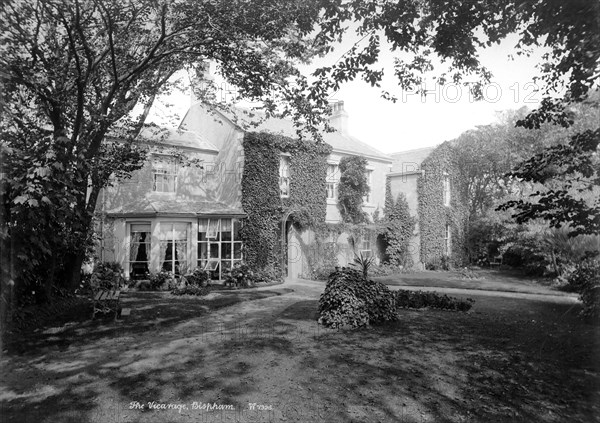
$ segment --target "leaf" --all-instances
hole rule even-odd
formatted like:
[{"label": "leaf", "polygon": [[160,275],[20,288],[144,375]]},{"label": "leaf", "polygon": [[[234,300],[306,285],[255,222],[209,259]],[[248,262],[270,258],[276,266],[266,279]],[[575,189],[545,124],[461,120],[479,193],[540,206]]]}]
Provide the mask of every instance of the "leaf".
[{"label": "leaf", "polygon": [[20,204],[24,203],[28,200],[28,196],[22,195],[17,197],[13,200],[14,205],[15,204]]}]

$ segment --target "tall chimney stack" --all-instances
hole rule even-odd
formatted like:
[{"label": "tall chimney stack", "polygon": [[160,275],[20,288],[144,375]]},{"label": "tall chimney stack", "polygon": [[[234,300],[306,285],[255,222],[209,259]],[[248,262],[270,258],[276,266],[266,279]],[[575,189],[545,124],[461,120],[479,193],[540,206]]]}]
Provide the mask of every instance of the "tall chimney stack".
[{"label": "tall chimney stack", "polygon": [[331,103],[332,113],[329,120],[331,126],[337,130],[340,134],[344,135],[348,135],[348,115],[344,108],[344,101],[336,101]]}]

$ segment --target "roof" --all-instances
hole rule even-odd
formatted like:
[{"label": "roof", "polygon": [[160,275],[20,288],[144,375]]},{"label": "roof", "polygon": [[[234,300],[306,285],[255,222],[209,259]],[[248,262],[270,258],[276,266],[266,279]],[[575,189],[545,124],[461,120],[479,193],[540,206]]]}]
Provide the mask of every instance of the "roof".
[{"label": "roof", "polygon": [[[355,154],[391,162],[393,158],[356,138],[336,131],[332,132],[323,133],[323,140],[332,147],[333,151],[343,153]],[[257,131],[265,131],[275,133],[280,133],[287,136],[296,137],[296,131],[292,121],[286,119],[274,118],[270,118],[256,128]]]},{"label": "roof", "polygon": [[146,199],[125,204],[114,209],[108,210],[107,214],[111,216],[149,216],[168,215],[187,216],[210,215],[244,216],[246,215],[241,208],[236,208],[221,202],[192,200],[170,199],[164,200],[160,199],[144,198]]},{"label": "roof", "polygon": [[[334,152],[363,156],[370,158],[387,162],[392,162],[393,158],[389,155],[384,153],[356,138],[336,131],[332,132],[323,133],[323,140],[332,147]],[[260,132],[263,131],[271,133],[284,135],[293,138],[297,138],[296,128],[291,120],[279,118],[270,118],[263,121],[255,127],[248,130]],[[255,111],[250,111],[240,108],[236,108],[234,113],[230,111],[214,110],[226,119],[243,130],[247,130],[242,126],[242,123],[248,124],[252,121],[249,115],[254,115],[259,119],[265,115]]]},{"label": "roof", "polygon": [[210,151],[219,152],[215,145],[203,139],[195,132],[180,129],[157,127],[159,126],[145,126],[140,132],[139,136],[140,138],[156,142],[162,144],[166,144],[171,146],[191,148]]},{"label": "roof", "polygon": [[390,154],[393,158],[392,173],[401,173],[406,174],[420,171],[420,167],[422,163],[431,153],[437,146],[432,147],[428,147],[404,151]]}]

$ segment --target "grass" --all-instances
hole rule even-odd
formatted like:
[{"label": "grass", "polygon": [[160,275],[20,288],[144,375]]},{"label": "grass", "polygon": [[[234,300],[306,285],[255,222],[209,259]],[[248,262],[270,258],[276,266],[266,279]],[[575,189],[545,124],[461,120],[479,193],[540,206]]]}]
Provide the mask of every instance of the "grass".
[{"label": "grass", "polygon": [[[78,326],[40,341],[36,348],[10,351],[3,356],[0,389],[0,412],[6,422],[205,422],[237,421],[338,422],[600,422],[599,328],[576,317],[581,305],[473,295],[476,301],[471,313],[402,310],[400,322],[351,331],[326,330],[315,325],[317,299],[324,286],[316,282],[293,286],[294,292],[280,290],[220,308],[205,310],[201,302],[154,295],[136,299],[140,314],[123,323],[100,322],[92,329]],[[236,411],[206,411],[192,408],[193,402],[232,405]],[[187,406],[183,409],[148,410],[150,402]],[[67,345],[56,344],[57,340],[69,341]],[[263,405],[261,411],[251,404]]]},{"label": "grass", "polygon": [[398,286],[436,287],[485,290],[539,294],[569,295],[561,291],[549,286],[549,282],[544,279],[523,277],[516,272],[507,270],[500,270],[480,269],[472,272],[475,278],[466,278],[460,270],[450,271],[426,271],[410,273],[397,274],[386,276],[373,277],[373,279],[389,285]]}]

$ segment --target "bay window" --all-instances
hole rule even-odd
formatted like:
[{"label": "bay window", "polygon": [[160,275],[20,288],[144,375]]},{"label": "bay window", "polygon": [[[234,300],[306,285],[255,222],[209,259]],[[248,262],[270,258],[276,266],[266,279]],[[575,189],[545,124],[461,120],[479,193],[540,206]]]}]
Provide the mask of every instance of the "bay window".
[{"label": "bay window", "polygon": [[198,224],[198,255],[197,266],[210,272],[212,279],[220,280],[225,278],[227,274],[233,267],[236,262],[241,262],[242,258],[242,242],[240,233],[241,223],[238,219],[233,218],[200,218]]}]

